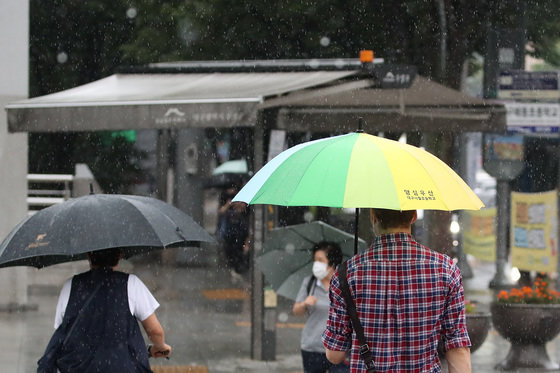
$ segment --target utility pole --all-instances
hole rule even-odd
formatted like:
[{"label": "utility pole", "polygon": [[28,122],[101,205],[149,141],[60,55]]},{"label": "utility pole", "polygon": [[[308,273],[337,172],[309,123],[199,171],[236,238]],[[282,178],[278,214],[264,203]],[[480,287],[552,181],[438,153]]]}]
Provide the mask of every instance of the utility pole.
[{"label": "utility pole", "polygon": [[[507,143],[516,140],[504,133],[502,137],[495,134],[484,135],[483,145],[484,149],[484,168],[489,174],[497,179],[496,197],[497,213],[496,218],[497,222],[496,273],[489,286],[496,289],[512,286],[511,279],[506,272],[509,254],[508,240],[510,221],[509,209],[510,201],[510,183],[521,171],[524,166],[522,160],[503,159],[492,152],[492,148],[498,143]],[[516,0],[515,6],[520,18],[515,28],[492,27],[488,30],[486,54],[484,65],[484,71],[483,92],[484,98],[494,99],[498,96],[499,80],[500,72],[508,69],[524,70],[526,36],[525,23],[526,4],[524,0]]]}]

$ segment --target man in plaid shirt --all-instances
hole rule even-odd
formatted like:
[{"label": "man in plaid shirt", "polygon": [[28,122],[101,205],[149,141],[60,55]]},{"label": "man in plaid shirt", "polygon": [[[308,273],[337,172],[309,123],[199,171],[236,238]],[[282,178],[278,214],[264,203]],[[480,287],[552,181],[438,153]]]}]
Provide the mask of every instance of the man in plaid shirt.
[{"label": "man in plaid shirt", "polygon": [[[379,209],[370,209],[370,218],[377,238],[369,250],[350,259],[347,265],[347,278],[356,307],[377,371],[382,372],[441,372],[437,349],[439,339],[444,338],[449,372],[471,372],[470,353],[470,341],[466,326],[463,286],[460,271],[448,256],[431,250],[413,240],[410,225],[416,221],[416,211],[399,211]],[[322,336],[328,359],[333,363],[341,363],[350,349],[351,372],[366,372],[366,367],[359,354],[359,344],[353,330],[336,272],[332,279],[329,294],[331,304],[326,329]]]}]

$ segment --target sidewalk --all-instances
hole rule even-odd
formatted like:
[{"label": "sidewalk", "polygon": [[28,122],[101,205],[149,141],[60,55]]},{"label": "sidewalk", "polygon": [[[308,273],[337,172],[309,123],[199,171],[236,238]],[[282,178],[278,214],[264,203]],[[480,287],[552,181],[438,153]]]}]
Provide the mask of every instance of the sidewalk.
[{"label": "sidewalk", "polygon": [[[185,255],[178,255],[185,262],[181,265],[152,264],[146,259],[122,262],[120,269],[128,272],[132,271],[141,278],[161,304],[156,313],[166,332],[166,342],[173,346],[173,354],[169,360],[161,359],[151,360],[153,366],[169,367],[164,372],[297,372],[302,370],[299,346],[299,341],[303,319],[296,318],[289,313],[291,302],[279,300],[278,314],[285,322],[277,329],[276,350],[276,361],[267,362],[251,360],[250,313],[248,283],[233,283],[229,271],[218,264],[218,257],[213,249],[206,253],[201,249],[194,249]],[[87,268],[86,264],[69,263],[38,270],[29,268],[31,281],[36,280],[29,288],[29,302],[37,306],[37,310],[22,312],[0,312],[0,372],[29,373],[36,371],[36,362],[41,357],[54,330],[53,323],[58,293],[65,279]],[[185,366],[192,366],[190,371]]]},{"label": "sidewalk", "polygon": [[[239,372],[266,372],[293,373],[302,371],[299,344],[301,330],[304,320],[291,315],[291,302],[280,297],[277,311],[278,319],[276,334],[276,360],[269,362],[251,360],[250,309],[247,283],[233,283],[229,271],[223,267],[215,249],[197,249],[180,256],[182,265],[162,265],[144,259],[123,263],[122,270],[132,271],[140,277],[153,292],[161,305],[156,313],[166,332],[166,340],[174,348],[171,360],[159,359],[152,362],[156,372],[211,372],[216,373]],[[36,362],[42,354],[53,331],[53,320],[59,288],[67,277],[83,269],[83,265],[49,267],[32,273],[40,282],[40,275],[49,280],[30,287],[30,302],[38,305],[38,310],[12,313],[0,312],[0,364],[2,372],[27,373],[36,372]],[[509,349],[509,344],[492,329],[484,344],[472,356],[473,373],[495,372],[494,365],[504,359]],[[466,298],[477,301],[486,308],[492,296],[487,286],[495,271],[491,264],[476,263],[473,267],[475,278],[465,281]],[[546,346],[551,358],[557,362],[560,357],[560,340],[556,339]]]}]

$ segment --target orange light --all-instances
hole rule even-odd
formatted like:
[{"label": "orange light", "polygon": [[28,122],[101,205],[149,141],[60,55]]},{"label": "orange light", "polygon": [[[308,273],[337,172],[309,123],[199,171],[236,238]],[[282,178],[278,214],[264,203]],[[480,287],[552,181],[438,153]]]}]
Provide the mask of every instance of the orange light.
[{"label": "orange light", "polygon": [[374,54],[373,50],[361,50],[360,53],[360,62],[364,63],[373,62],[374,58]]}]

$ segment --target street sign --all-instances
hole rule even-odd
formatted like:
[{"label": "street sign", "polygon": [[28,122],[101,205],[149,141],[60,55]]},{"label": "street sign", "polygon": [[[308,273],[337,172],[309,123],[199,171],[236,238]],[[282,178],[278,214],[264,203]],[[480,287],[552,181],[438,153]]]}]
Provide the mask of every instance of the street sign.
[{"label": "street sign", "polygon": [[483,139],[483,167],[487,173],[499,180],[512,180],[520,174],[524,167],[524,145],[523,136],[519,135],[514,135],[484,134]]},{"label": "street sign", "polygon": [[376,81],[373,88],[392,89],[405,89],[411,86],[417,74],[417,67],[410,65],[375,64],[371,64],[364,69],[368,73],[372,73]]},{"label": "street sign", "polygon": [[498,98],[506,100],[528,100],[551,101],[558,101],[560,98],[559,81],[559,73],[554,71],[540,71],[504,70],[500,72],[498,92]]},{"label": "street sign", "polygon": [[506,120],[508,131],[522,134],[535,135],[558,134],[560,126],[560,104],[546,103],[531,103],[509,102],[504,102],[506,109]]}]

